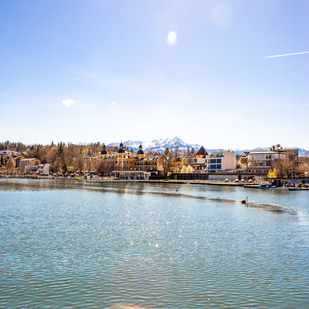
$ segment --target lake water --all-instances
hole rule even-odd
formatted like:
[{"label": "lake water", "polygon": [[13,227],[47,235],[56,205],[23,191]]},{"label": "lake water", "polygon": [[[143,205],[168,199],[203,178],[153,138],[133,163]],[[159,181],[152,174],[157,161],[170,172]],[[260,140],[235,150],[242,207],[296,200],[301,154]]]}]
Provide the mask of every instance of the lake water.
[{"label": "lake water", "polygon": [[[123,303],[154,308],[309,308],[309,192],[245,189],[240,187],[207,186],[201,185],[169,185],[145,183],[117,183],[95,184],[76,181],[0,179],[0,308],[109,308],[117,303]],[[244,206],[239,202],[247,196],[250,202]]]}]

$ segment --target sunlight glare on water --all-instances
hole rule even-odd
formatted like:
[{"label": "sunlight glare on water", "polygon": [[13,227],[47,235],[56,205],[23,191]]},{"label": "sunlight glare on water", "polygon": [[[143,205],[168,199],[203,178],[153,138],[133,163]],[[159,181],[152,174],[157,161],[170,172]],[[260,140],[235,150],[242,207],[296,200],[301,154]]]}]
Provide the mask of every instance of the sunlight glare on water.
[{"label": "sunlight glare on water", "polygon": [[[308,218],[309,192],[290,192],[253,190],[236,187],[199,186],[195,185],[168,185],[143,183],[95,184],[65,181],[0,180],[0,260],[1,288],[0,307],[7,308],[135,308],[128,305],[155,308],[215,308],[238,307],[261,308],[270,307],[305,308],[309,306]],[[249,205],[243,206],[239,201],[249,195]]]}]

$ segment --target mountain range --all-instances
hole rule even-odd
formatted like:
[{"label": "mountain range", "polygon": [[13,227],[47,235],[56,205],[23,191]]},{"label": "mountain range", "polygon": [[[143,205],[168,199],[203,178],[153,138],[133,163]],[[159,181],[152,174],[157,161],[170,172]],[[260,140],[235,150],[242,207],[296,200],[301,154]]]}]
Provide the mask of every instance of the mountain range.
[{"label": "mountain range", "polygon": [[[185,142],[178,137],[173,138],[157,139],[147,142],[135,141],[129,140],[122,142],[127,148],[132,149],[136,152],[141,143],[145,152],[152,150],[156,152],[164,152],[165,148],[169,148],[169,149],[178,147],[179,151],[186,151],[193,148],[196,151],[202,146],[198,144],[190,144]],[[244,152],[262,151],[269,150],[271,146],[267,147],[260,147],[253,149],[229,149],[235,151],[237,155],[241,155]],[[299,148],[299,156],[303,156],[308,155],[308,150],[303,148]],[[210,149],[206,148],[207,152],[210,153],[214,152],[228,150],[226,149]],[[111,147],[118,147],[120,143],[111,143],[106,146]]]}]

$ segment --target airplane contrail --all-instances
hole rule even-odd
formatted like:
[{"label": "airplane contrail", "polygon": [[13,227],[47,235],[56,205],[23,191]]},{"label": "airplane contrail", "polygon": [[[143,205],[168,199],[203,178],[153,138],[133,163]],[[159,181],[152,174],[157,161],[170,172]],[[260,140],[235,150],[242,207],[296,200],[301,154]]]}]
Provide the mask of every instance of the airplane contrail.
[{"label": "airplane contrail", "polygon": [[264,58],[271,58],[280,57],[289,56],[303,54],[308,54],[309,52],[309,51],[303,51],[305,52],[290,53],[286,54],[282,54],[269,56],[265,56]]}]

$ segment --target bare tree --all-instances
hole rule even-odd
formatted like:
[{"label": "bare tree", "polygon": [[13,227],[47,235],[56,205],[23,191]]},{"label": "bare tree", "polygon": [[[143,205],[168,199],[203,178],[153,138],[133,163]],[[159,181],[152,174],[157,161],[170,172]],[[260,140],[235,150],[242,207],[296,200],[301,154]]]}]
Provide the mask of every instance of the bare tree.
[{"label": "bare tree", "polygon": [[90,172],[91,172],[92,168],[92,162],[90,157],[88,157],[86,161],[87,171]]},{"label": "bare tree", "polygon": [[303,156],[302,161],[300,165],[299,163],[298,170],[303,171],[304,171],[308,172],[309,170],[309,157],[304,157]]},{"label": "bare tree", "polygon": [[7,170],[11,171],[14,170],[15,166],[15,160],[11,157],[7,160],[6,165]]},{"label": "bare tree", "polygon": [[83,172],[84,164],[84,159],[83,155],[79,155],[76,159],[75,166],[77,170],[81,173]]},{"label": "bare tree", "polygon": [[97,163],[95,167],[95,170],[97,174],[103,176],[104,172],[104,162],[105,161],[101,160],[98,162]]},{"label": "bare tree", "polygon": [[96,166],[96,173],[103,176],[109,174],[113,172],[115,168],[115,164],[111,161],[104,160],[100,160]]},{"label": "bare tree", "polygon": [[177,157],[178,159],[179,153],[179,147],[177,146],[172,150],[174,150],[173,153],[176,159]]},{"label": "bare tree", "polygon": [[46,162],[52,165],[53,165],[57,158],[57,148],[54,146],[50,148],[47,152],[45,156],[46,158]]},{"label": "bare tree", "polygon": [[290,172],[298,168],[298,158],[296,154],[291,152],[287,152],[285,157],[284,159],[280,159],[274,160],[274,166],[273,166],[276,170],[277,174],[277,177],[289,177]]},{"label": "bare tree", "polygon": [[171,169],[172,155],[167,156],[164,154],[159,157],[159,168],[162,172],[163,170],[164,177],[166,178]]}]

